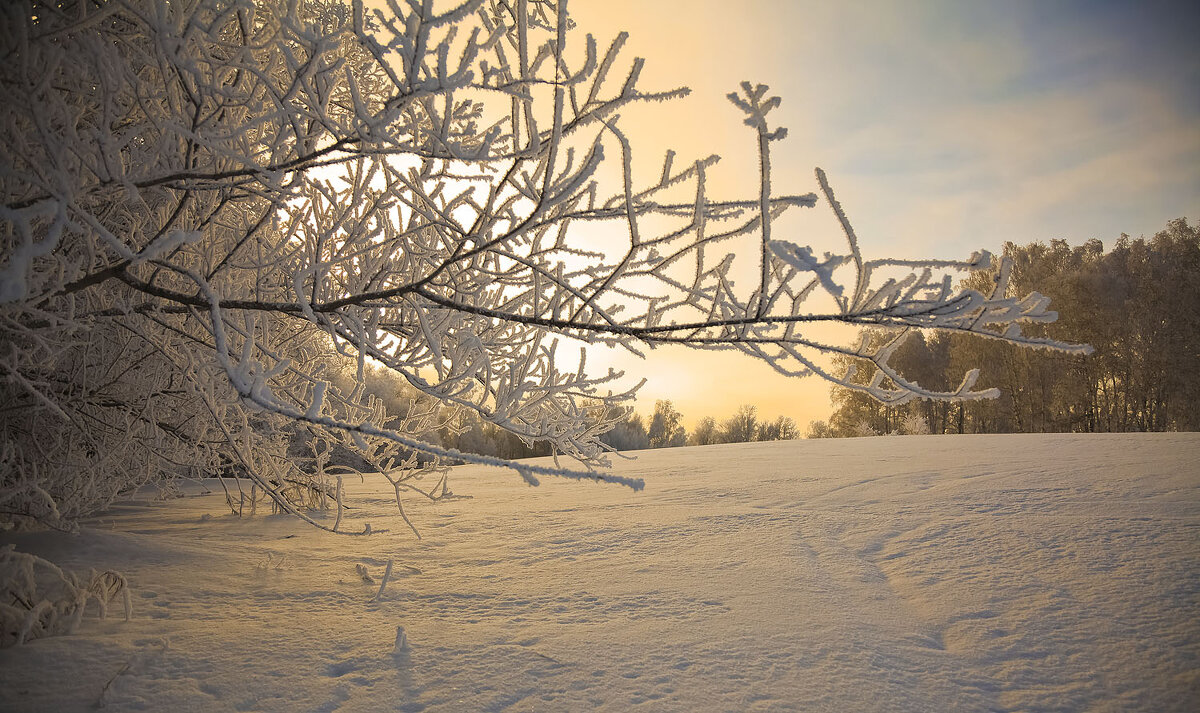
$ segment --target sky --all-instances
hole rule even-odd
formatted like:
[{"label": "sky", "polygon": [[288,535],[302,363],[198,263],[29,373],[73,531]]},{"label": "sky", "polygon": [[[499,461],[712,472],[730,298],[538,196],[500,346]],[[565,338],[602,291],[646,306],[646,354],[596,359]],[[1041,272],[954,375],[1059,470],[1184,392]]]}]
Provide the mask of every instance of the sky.
[{"label": "sky", "polygon": [[[688,99],[627,112],[623,123],[652,172],[668,146],[685,156],[723,155],[717,186],[740,196],[756,191],[754,137],[724,96],[744,80],[768,84],[784,101],[771,117],[790,132],[773,154],[774,188],[783,193],[816,191],[813,167],[824,167],[867,256],[965,258],[975,249],[1061,238],[1075,244],[1097,237],[1110,246],[1121,233],[1150,236],[1175,218],[1200,219],[1200,2],[1105,2],[1074,0],[958,0],[840,3],[772,0],[571,0],[569,10],[582,31],[595,34],[602,49],[620,29],[630,32],[625,59],[646,58],[641,87],[648,90],[688,85],[694,92]],[[742,403],[756,404],[762,416],[789,415],[803,426],[830,413],[829,386],[815,377],[788,380],[738,354],[656,350],[646,361],[617,357],[611,363],[648,379],[640,394],[638,410],[649,414],[657,398],[672,399],[690,425],[704,415],[726,418]],[[802,245],[836,247],[837,225],[820,205],[780,236]]]}]

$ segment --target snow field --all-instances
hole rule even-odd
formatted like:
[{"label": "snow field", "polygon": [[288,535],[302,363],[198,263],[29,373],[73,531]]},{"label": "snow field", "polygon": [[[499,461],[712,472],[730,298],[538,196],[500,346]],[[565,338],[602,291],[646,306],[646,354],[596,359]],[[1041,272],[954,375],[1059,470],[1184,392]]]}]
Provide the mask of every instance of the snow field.
[{"label": "snow field", "polygon": [[[1200,707],[1200,442],[1197,434],[896,437],[742,444],[650,451],[615,467],[622,476],[646,478],[646,491],[546,479],[536,490],[500,470],[456,468],[449,485],[461,497],[441,504],[405,503],[424,539],[405,534],[386,482],[347,483],[362,508],[347,511],[342,523],[398,532],[358,539],[331,535],[284,517],[237,518],[223,513],[221,491],[166,501],[137,499],[89,522],[81,535],[9,533],[0,538],[70,568],[110,568],[125,572],[134,590],[133,621],[87,619],[78,632],[0,651],[0,709],[16,711],[131,710],[232,711],[720,711],[765,710],[846,711],[1191,711]],[[393,571],[378,601],[379,581],[390,559]],[[408,646],[396,650],[397,626],[403,626]]]}]

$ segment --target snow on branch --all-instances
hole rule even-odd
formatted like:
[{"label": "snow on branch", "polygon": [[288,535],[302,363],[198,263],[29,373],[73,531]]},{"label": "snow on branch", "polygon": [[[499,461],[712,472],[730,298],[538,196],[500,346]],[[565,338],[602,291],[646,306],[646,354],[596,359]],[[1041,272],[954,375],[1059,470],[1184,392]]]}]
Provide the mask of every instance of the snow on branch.
[{"label": "snow on branch", "polygon": [[[5,472],[0,510],[60,526],[142,483],[180,476],[221,475],[234,511],[261,498],[327,529],[363,535],[332,514],[345,495],[336,483],[350,472],[380,473],[392,484],[403,519],[402,492],[436,500],[446,495],[445,465],[463,461],[506,468],[529,482],[552,475],[642,486],[603,471],[610,450],[598,437],[618,420],[636,391],[616,373],[591,374],[581,342],[638,350],[663,344],[741,351],[787,374],[816,374],[887,400],[979,398],[972,371],[951,393],[930,392],[888,366],[906,329],[938,329],[1036,347],[1087,350],[1022,334],[1020,324],[1054,319],[1044,296],[1009,297],[1005,266],[989,294],[956,287],[956,273],[992,267],[986,253],[964,261],[867,259],[823,171],[812,192],[777,193],[771,183],[771,146],[787,134],[767,118],[782,104],[765,85],[745,83],[729,97],[755,135],[761,175],[743,196],[717,200],[705,180],[718,157],[686,161],[667,151],[661,169],[648,179],[633,172],[634,144],[620,127],[624,107],[683,96],[686,89],[643,90],[640,59],[625,60],[621,34],[602,52],[592,36],[578,37],[565,2],[470,0],[433,12],[431,3],[285,2],[114,3],[97,15],[81,0],[57,4],[7,3],[0,28],[6,101],[0,133],[0,353],[6,409],[0,412]],[[457,413],[573,460],[576,466],[536,466],[446,447],[439,436],[458,428]],[[846,249],[825,253],[774,228],[782,213],[817,206],[820,193],[845,231]],[[823,323],[893,327],[902,336],[874,350],[822,342],[808,328]],[[402,380],[423,405],[398,411],[372,392],[372,375],[381,369]],[[824,368],[828,355],[849,356],[873,372],[865,382]],[[757,256],[753,285],[739,286],[736,253]],[[353,466],[332,462],[345,449],[357,453]]]}]

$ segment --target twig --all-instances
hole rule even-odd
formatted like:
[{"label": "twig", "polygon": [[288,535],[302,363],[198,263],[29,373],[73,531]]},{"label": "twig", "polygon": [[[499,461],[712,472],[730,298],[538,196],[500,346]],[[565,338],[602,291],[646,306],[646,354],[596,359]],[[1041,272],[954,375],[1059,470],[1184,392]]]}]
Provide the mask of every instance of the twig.
[{"label": "twig", "polygon": [[393,560],[389,558],[379,588],[375,596],[369,601],[374,602],[379,601],[389,580],[393,566]]},{"label": "twig", "polygon": [[135,657],[125,663],[117,673],[112,676],[103,687],[101,692],[96,702],[95,707],[102,708],[107,705],[105,698],[108,691],[115,680],[130,669]]},{"label": "twig", "polygon": [[[113,683],[121,676],[129,671],[138,658],[136,653],[105,683],[94,706],[101,709],[107,705],[105,698]],[[157,653],[160,655],[168,649],[169,645],[169,640],[164,638],[159,641],[161,647]]]}]

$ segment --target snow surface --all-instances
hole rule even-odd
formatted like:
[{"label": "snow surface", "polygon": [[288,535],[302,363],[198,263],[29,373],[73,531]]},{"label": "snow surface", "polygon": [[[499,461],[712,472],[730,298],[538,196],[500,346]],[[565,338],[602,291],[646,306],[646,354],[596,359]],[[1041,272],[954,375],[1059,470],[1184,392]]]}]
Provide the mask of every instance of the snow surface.
[{"label": "snow surface", "polygon": [[[239,519],[224,513],[219,494],[124,503],[89,523],[81,536],[6,533],[0,539],[73,568],[102,567],[124,571],[134,589],[134,619],[86,620],[78,632],[0,651],[0,710],[13,711],[153,710],[242,711],[709,711],[775,710],[834,711],[1200,711],[1200,434],[928,436],[744,444],[652,451],[616,467],[622,475],[646,478],[646,490],[548,480],[537,490],[496,469],[463,468],[452,474],[451,489],[463,498],[439,504],[407,503],[426,539],[417,542],[394,514],[386,481],[347,485],[366,505],[345,515],[352,526],[391,527],[396,534],[351,538],[330,535],[283,516]],[[388,559],[395,564],[380,600],[372,601]],[[364,582],[355,567],[363,564],[377,583]]]}]

